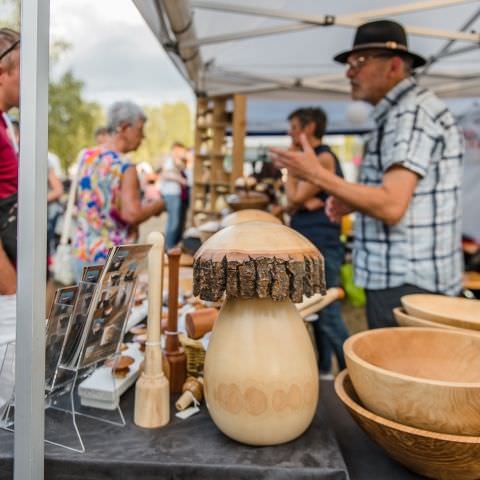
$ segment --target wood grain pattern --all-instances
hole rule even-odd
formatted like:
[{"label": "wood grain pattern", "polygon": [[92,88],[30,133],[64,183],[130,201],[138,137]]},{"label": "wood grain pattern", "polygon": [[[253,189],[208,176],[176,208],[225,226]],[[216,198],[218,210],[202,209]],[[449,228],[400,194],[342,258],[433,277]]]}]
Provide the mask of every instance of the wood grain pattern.
[{"label": "wood grain pattern", "polygon": [[348,370],[356,391],[365,406],[372,412],[399,423],[432,431],[455,434],[480,435],[480,336],[457,331],[435,328],[400,327],[379,329],[362,332],[351,337],[343,344]]},{"label": "wood grain pattern", "polygon": [[318,397],[318,372],[312,344],[299,313],[290,301],[276,302],[270,299],[237,300],[227,299],[222,308],[215,324],[206,355],[204,374],[206,403],[213,421],[224,434],[240,442],[255,445],[274,445],[290,441],[302,434],[310,424],[315,414]]},{"label": "wood grain pattern", "polygon": [[414,294],[401,297],[402,304],[407,313],[416,317],[427,320],[462,328],[480,330],[480,300],[476,300],[439,295],[427,294]]},{"label": "wood grain pattern", "polygon": [[381,447],[393,458],[411,470],[427,477],[440,480],[478,480],[480,476],[480,437],[476,436],[451,435],[435,433],[406,426],[383,418],[367,410],[360,402],[346,370],[336,377],[335,388],[337,394],[361,428]]}]

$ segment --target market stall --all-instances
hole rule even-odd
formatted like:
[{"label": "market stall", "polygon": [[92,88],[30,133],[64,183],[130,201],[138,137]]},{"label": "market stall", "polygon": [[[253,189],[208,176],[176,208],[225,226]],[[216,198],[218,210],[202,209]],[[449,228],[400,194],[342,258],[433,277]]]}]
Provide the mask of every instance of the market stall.
[{"label": "market stall", "polygon": [[[326,35],[332,26],[354,27],[366,19],[425,10],[442,6],[453,8],[456,3],[455,15],[463,21],[459,31],[452,31],[453,15],[439,16],[437,29],[408,26],[409,33],[435,38],[435,43],[426,42],[418,49],[432,52],[429,64],[423,76],[425,83],[441,94],[475,95],[478,88],[471,56],[478,52],[479,35],[468,31],[480,14],[478,8],[468,2],[442,1],[395,6],[353,14],[312,15],[305,3],[296,13],[264,8],[196,1],[191,3],[199,9],[216,10],[231,14],[270,18],[266,25],[256,24],[256,29],[232,33],[228,20],[210,17],[211,22],[192,22],[189,2],[156,2],[136,0],[136,4],[181,71],[190,79],[196,92],[214,96],[267,92],[306,97],[323,95],[345,97],[347,90],[338,73],[324,72],[298,75],[294,72],[280,76],[248,66],[245,55],[250,59],[254,46],[237,48],[226,57],[244,61],[243,67],[249,71],[228,70],[220,61],[210,61],[212,56],[221,60],[222,49],[208,46],[221,42],[249,41],[288,32],[298,36],[300,45],[322,43],[328,56],[337,42],[307,36],[315,29]],[[225,474],[224,465],[240,465],[238,472],[267,471],[282,460],[293,458],[299,462],[274,472],[287,475],[296,469],[305,478],[305,464],[311,463],[316,475],[325,472],[327,478],[348,478],[339,450],[343,454],[351,476],[357,478],[374,478],[379,471],[381,478],[416,478],[396,463],[392,463],[354,426],[331,393],[331,385],[326,385],[324,397],[309,429],[294,442],[282,446],[259,449],[242,446],[227,440],[213,425],[205,410],[188,422],[175,421],[164,430],[145,431],[132,426],[132,392],[123,401],[127,413],[127,427],[120,431],[112,427],[96,429],[88,420],[84,426],[87,436],[87,454],[67,456],[64,451],[47,451],[47,473],[61,478],[63,467],[71,477],[77,473],[83,478],[93,470],[106,475],[116,468],[120,475],[139,466],[150,476],[180,468],[180,473],[205,471],[205,478],[211,478],[212,472]],[[34,2],[23,2],[22,23],[22,129],[27,140],[22,144],[20,168],[18,324],[17,337],[15,452],[15,478],[25,480],[43,477],[44,445],[44,376],[45,335],[43,322],[44,288],[44,242],[30,240],[45,238],[45,220],[37,206],[45,204],[47,88],[48,70],[48,2]],[[12,474],[12,434],[2,432],[1,473]],[[268,66],[266,59],[283,58],[288,51],[272,41],[269,49],[257,49],[259,64]],[[460,67],[440,69],[440,60],[457,54],[465,63]],[[295,61],[289,66],[298,66],[303,49],[287,41]],[[135,450],[144,455],[142,462],[125,456],[136,440]],[[170,430],[176,450],[169,450],[163,441]],[[204,37],[196,38],[195,28],[202,24]],[[225,32],[213,32],[211,24],[223,26]],[[160,457],[169,460],[157,467],[152,463]],[[233,461],[220,464],[219,458],[228,459],[230,454]],[[452,48],[456,41],[465,43],[462,47]],[[207,39],[205,30],[216,34]],[[254,397],[253,406],[258,407],[258,397]],[[339,37],[339,41],[348,44],[348,39]],[[190,462],[196,454],[199,463]],[[324,441],[325,449],[317,448]],[[235,178],[227,178],[230,185]],[[331,430],[338,435],[338,443]]]}]

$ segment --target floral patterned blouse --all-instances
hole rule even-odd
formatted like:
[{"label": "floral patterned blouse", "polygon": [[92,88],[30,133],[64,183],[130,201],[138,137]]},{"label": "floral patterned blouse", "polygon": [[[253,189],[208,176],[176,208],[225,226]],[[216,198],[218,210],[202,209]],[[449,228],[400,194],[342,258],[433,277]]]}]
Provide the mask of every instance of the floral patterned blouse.
[{"label": "floral patterned blouse", "polygon": [[84,150],[80,156],[76,202],[77,210],[77,222],[76,231],[73,238],[73,255],[81,261],[92,263],[103,263],[107,256],[108,249],[113,246],[136,242],[136,229],[123,221],[120,215],[120,194],[122,174],[133,165],[125,158],[116,152],[99,147],[92,147]]}]

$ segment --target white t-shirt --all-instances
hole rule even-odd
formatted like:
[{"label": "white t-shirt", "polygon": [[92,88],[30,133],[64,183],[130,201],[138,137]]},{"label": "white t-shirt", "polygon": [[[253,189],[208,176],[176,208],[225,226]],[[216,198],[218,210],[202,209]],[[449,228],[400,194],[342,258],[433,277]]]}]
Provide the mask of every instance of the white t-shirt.
[{"label": "white t-shirt", "polygon": [[[179,183],[173,180],[169,180],[165,179],[166,180],[161,180],[160,185],[160,190],[162,195],[176,195],[181,196],[181,187]],[[168,157],[164,164],[163,172],[172,172],[179,173],[175,165],[174,160],[170,157]]]}]

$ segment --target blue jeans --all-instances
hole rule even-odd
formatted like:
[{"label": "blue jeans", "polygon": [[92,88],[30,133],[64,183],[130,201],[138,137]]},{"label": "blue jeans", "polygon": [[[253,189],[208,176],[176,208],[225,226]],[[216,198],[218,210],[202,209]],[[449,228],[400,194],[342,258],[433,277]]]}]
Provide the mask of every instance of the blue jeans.
[{"label": "blue jeans", "polygon": [[[343,370],[346,366],[343,351],[343,343],[348,338],[349,334],[341,314],[341,303],[337,300],[326,307],[318,313],[318,319],[313,322],[314,334],[319,355],[319,369],[321,373],[326,373],[331,371],[331,360],[332,350],[335,355],[338,363],[339,369]],[[320,252],[324,255],[325,265],[326,284],[327,288],[336,287],[340,285],[340,268],[343,261],[343,246],[322,247]]]},{"label": "blue jeans", "polygon": [[182,233],[182,201],[180,195],[168,195],[168,194],[163,197],[166,203],[167,217],[167,222],[165,236],[166,250],[172,248],[180,241]]}]

